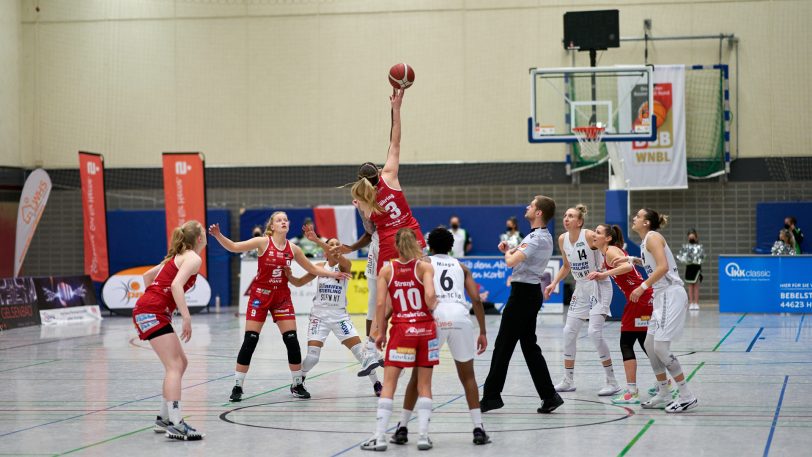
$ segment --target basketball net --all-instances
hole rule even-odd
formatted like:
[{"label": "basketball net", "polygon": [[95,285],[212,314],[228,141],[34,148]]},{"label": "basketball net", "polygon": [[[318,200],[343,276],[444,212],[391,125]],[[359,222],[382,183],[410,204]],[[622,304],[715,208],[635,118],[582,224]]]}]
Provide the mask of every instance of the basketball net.
[{"label": "basketball net", "polygon": [[571,128],[574,135],[575,135],[580,147],[580,155],[584,158],[588,159],[597,157],[600,153],[601,140],[605,131],[605,127],[598,125],[590,125]]}]

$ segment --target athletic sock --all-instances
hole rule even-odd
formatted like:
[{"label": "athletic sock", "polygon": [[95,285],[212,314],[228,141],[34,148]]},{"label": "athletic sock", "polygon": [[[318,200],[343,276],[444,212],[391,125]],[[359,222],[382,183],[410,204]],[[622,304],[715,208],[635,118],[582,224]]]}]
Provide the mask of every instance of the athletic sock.
[{"label": "athletic sock", "polygon": [[565,366],[565,377],[568,381],[572,382],[574,379],[574,367],[570,368],[566,368]]},{"label": "athletic sock", "polygon": [[678,381],[677,383],[679,387],[679,393],[680,397],[685,398],[694,398],[694,394],[692,393],[688,387],[687,382],[683,377],[683,381]]},{"label": "athletic sock", "polygon": [[176,425],[179,424],[182,419],[180,401],[167,401],[166,404],[168,411],[169,421]]},{"label": "athletic sock", "polygon": [[608,384],[617,384],[613,369],[613,365],[611,364],[607,366],[603,366],[605,372],[606,380]]},{"label": "athletic sock", "polygon": [[484,429],[482,421],[482,416],[480,408],[473,408],[475,409],[470,409],[469,411],[473,424],[475,428],[482,428]]},{"label": "athletic sock", "polygon": [[381,398],[378,401],[377,409],[376,436],[380,437],[384,435],[388,427],[388,423],[392,412],[393,399]]},{"label": "athletic sock", "polygon": [[239,387],[242,387],[247,373],[246,373],[235,371],[235,385]]},{"label": "athletic sock", "polygon": [[303,383],[302,376],[302,372],[301,370],[297,370],[295,371],[291,371],[292,381],[293,381],[293,385],[299,385]]},{"label": "athletic sock", "polygon": [[407,423],[410,421],[413,411],[411,410],[403,409],[402,412],[400,422],[400,426],[407,427]]},{"label": "athletic sock", "polygon": [[159,416],[164,420],[169,420],[167,400],[166,399],[162,397],[162,399],[160,411]]},{"label": "athletic sock", "polygon": [[432,399],[427,397],[418,397],[416,404],[416,409],[418,414],[419,428],[419,433],[421,436],[427,434],[432,410]]},{"label": "athletic sock", "polygon": [[377,382],[379,382],[379,380],[377,376],[375,371],[374,370],[368,375],[370,380],[373,384]]},{"label": "athletic sock", "polygon": [[627,389],[629,393],[634,394],[638,394],[638,389],[636,383],[627,383]]}]

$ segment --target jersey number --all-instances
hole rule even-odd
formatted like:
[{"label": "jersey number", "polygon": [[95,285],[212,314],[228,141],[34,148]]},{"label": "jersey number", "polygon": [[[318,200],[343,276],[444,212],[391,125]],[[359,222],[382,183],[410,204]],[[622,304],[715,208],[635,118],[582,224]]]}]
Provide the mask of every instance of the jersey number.
[{"label": "jersey number", "polygon": [[446,292],[451,291],[454,286],[453,278],[448,276],[447,277],[448,270],[443,270],[441,274],[440,281],[441,288]]},{"label": "jersey number", "polygon": [[422,307],[422,298],[419,290],[415,288],[410,288],[404,293],[404,289],[397,289],[392,297],[399,301],[403,312],[407,312],[410,307],[414,310],[420,310]]},{"label": "jersey number", "polygon": [[396,219],[400,217],[401,215],[401,211],[397,206],[395,202],[391,201],[387,203],[385,207],[386,211],[390,213],[390,218],[392,219]]},{"label": "jersey number", "polygon": [[578,259],[582,261],[587,259],[586,251],[582,249],[577,251],[578,255]]}]

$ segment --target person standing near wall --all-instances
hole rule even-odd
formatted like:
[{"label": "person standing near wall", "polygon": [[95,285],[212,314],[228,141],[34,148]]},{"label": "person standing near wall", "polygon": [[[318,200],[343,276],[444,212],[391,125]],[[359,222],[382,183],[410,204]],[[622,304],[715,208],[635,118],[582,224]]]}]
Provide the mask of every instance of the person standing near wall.
[{"label": "person standing near wall", "polygon": [[689,310],[699,310],[699,286],[703,278],[701,271],[701,264],[705,256],[703,245],[699,243],[697,230],[691,228],[687,235],[687,243],[683,244],[677,256],[677,260],[686,265],[684,280],[688,285],[689,306]]}]

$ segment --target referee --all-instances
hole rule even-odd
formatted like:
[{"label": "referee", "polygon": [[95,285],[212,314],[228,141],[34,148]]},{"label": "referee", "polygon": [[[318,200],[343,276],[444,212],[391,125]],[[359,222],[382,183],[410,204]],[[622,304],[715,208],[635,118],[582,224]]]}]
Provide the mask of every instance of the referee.
[{"label": "referee", "polygon": [[547,225],[555,214],[555,201],[545,196],[536,196],[526,209],[525,217],[531,224],[532,232],[523,239],[518,247],[510,249],[504,241],[499,244],[499,250],[504,253],[507,266],[513,268],[510,295],[502,313],[502,319],[495,343],[489,373],[485,381],[483,398],[480,403],[482,413],[505,406],[500,395],[505,383],[508,367],[517,342],[519,342],[536,390],[541,400],[541,407],[537,408],[537,413],[550,413],[565,402],[555,391],[546,362],[536,341],[536,317],[541,308],[542,298],[540,279],[546,268],[553,251],[553,241]]}]

